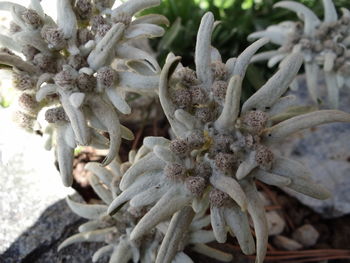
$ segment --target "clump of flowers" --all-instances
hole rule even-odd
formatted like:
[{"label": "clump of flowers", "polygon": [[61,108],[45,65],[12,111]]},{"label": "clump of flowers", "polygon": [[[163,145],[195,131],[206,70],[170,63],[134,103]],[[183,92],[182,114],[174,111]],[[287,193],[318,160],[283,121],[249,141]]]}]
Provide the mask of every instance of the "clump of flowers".
[{"label": "clump of flowers", "polygon": [[[167,229],[174,228],[169,222],[163,222],[156,227],[151,229],[147,234],[137,239],[131,239],[130,234],[139,220],[147,212],[148,208],[146,207],[139,208],[126,205],[115,214],[111,216],[107,214],[107,209],[113,199],[119,195],[121,191],[118,186],[124,172],[134,163],[149,152],[144,149],[137,152],[131,152],[129,162],[121,163],[114,161],[108,167],[101,167],[99,163],[88,163],[85,167],[93,173],[89,178],[90,183],[95,191],[101,199],[103,203],[99,204],[86,204],[74,201],[71,197],[67,197],[67,202],[72,211],[89,221],[83,224],[79,228],[79,233],[72,236],[65,240],[58,248],[60,250],[69,245],[80,242],[104,242],[106,244],[96,251],[93,256],[92,261],[96,262],[105,255],[109,255],[110,259],[109,262],[117,263],[133,261],[133,262],[150,263],[155,262],[158,252]],[[196,215],[193,214],[189,222],[190,226],[183,233],[185,237],[181,245],[177,248],[173,262],[190,263],[194,262],[183,251],[186,245],[191,245],[194,251],[205,254],[211,257],[227,262],[232,260],[232,256],[208,246],[204,244],[213,241],[215,238],[212,231],[203,229],[210,223],[209,216],[204,214],[207,207],[203,207],[202,211]],[[178,229],[171,234],[177,234]],[[182,218],[180,213],[177,217]]]},{"label": "clump of flowers", "polygon": [[[115,198],[107,210],[110,215],[114,215],[127,204],[133,208],[151,207],[130,233],[130,240],[139,239],[160,223],[171,218],[175,229],[184,231],[194,213],[198,213],[210,204],[210,220],[216,240],[221,243],[226,241],[227,232],[236,237],[244,254],[256,254],[257,262],[263,262],[266,252],[268,233],[267,222],[264,208],[255,185],[255,180],[280,187],[286,187],[318,199],[325,199],[329,197],[328,191],[312,181],[310,172],[302,164],[275,154],[271,147],[295,132],[324,123],[339,121],[350,121],[350,114],[334,110],[322,110],[296,116],[275,124],[271,120],[274,116],[286,110],[288,98],[283,95],[298,72],[304,58],[300,52],[294,52],[283,60],[278,71],[254,94],[240,108],[240,102],[242,83],[249,61],[259,48],[269,41],[265,38],[258,40],[246,49],[242,54],[223,63],[220,54],[210,43],[211,35],[215,25],[212,13],[206,13],[202,19],[198,32],[195,53],[195,71],[181,65],[179,58],[170,53],[160,75],[159,96],[162,107],[176,137],[170,140],[160,137],[145,137],[142,149],[147,149],[151,151],[133,164],[126,172],[120,182],[122,193]],[[173,236],[168,243],[164,240],[156,262],[171,262],[170,258],[162,255],[175,255],[178,246],[182,241],[183,235],[175,235],[169,230],[166,235]],[[249,215],[255,227],[256,245],[249,226]],[[176,217],[177,213],[182,213],[182,220]]]},{"label": "clump of flowers", "polygon": [[[45,14],[38,0],[32,0],[29,8],[7,2],[0,2],[0,9],[10,11],[14,18],[8,35],[0,35],[0,63],[12,67],[14,84],[20,94],[18,104],[22,108],[14,116],[25,129],[33,129],[39,113],[43,111],[47,123],[48,147],[54,142],[56,154],[64,186],[72,185],[72,165],[74,149],[79,145],[91,145],[97,148],[110,148],[102,164],[90,163],[85,167],[91,171],[90,184],[103,202],[99,204],[82,204],[68,197],[67,202],[73,211],[89,221],[79,227],[79,232],[62,243],[59,249],[74,243],[95,241],[107,243],[93,255],[93,262],[108,254],[111,262],[193,262],[183,251],[188,244],[196,251],[223,261],[231,261],[231,256],[204,245],[216,239],[220,244],[226,241],[228,233],[235,236],[244,254],[256,254],[256,263],[262,263],[266,254],[268,227],[264,208],[255,184],[256,180],[279,187],[286,187],[317,199],[329,198],[328,191],[314,182],[308,169],[298,162],[283,157],[275,153],[272,147],[295,132],[329,122],[350,122],[350,114],[335,110],[321,110],[291,117],[286,114],[282,122],[275,122],[295,102],[294,97],[284,95],[304,62],[309,82],[315,82],[320,63],[325,73],[331,103],[337,107],[337,92],[332,89],[342,81],[347,82],[346,58],[341,62],[346,50],[340,48],[348,41],[346,25],[350,16],[347,10],[339,21],[331,0],[324,0],[325,18],[324,26],[313,13],[298,3],[285,1],[276,5],[301,12],[305,28],[296,23],[288,22],[251,36],[256,37],[266,36],[283,47],[277,51],[256,55],[257,50],[269,42],[268,38],[260,38],[236,58],[231,58],[224,63],[218,50],[211,46],[211,36],[216,24],[212,13],[204,14],[198,32],[195,51],[195,70],[183,66],[174,54],[169,54],[162,70],[152,55],[134,45],[134,41],[163,35],[164,30],[160,25],[169,23],[164,16],[150,15],[133,18],[134,14],[146,8],[160,4],[159,0],[130,0],[115,8],[112,1],[96,0],[57,0],[58,18],[56,22]],[[129,114],[131,110],[124,95],[128,91],[158,94],[162,108],[170,124],[174,136],[171,140],[160,137],[146,137],[141,148],[137,152],[131,151],[127,163],[116,162],[122,138],[132,140],[134,134],[119,122],[119,114]],[[255,54],[255,60],[270,58],[270,64],[281,62],[278,71],[254,94],[240,106],[242,84],[247,68]],[[316,100],[315,86],[309,85],[312,96]],[[250,218],[255,228],[255,240],[250,229]],[[210,223],[213,230],[206,230]]]},{"label": "clump of flowers", "polygon": [[[15,119],[23,127],[29,130],[33,129],[40,110],[46,107],[51,107],[46,111],[45,118],[53,127],[50,132],[56,140],[56,154],[64,186],[72,185],[72,161],[74,148],[78,145],[109,146],[109,152],[102,164],[108,165],[117,155],[122,138],[133,139],[133,133],[119,123],[119,114],[128,114],[132,111],[125,98],[126,91],[154,94],[158,85],[160,67],[152,55],[134,45],[136,40],[162,36],[165,31],[160,25],[169,23],[162,15],[150,15],[133,18],[134,14],[146,8],[160,4],[160,0],[149,0],[145,1],[133,0],[124,3],[118,7],[112,8],[114,1],[68,0],[57,1],[57,22],[45,14],[40,2],[36,0],[27,8],[10,2],[0,2],[0,9],[10,11],[13,19],[8,35],[0,35],[0,42],[3,47],[0,51],[0,63],[13,67],[13,84],[20,94],[18,103],[22,110],[15,113]],[[103,138],[101,130],[108,132],[109,141]],[[124,65],[123,70],[115,68],[113,64]]]},{"label": "clump of flowers", "polygon": [[265,30],[253,33],[248,38],[255,39],[262,37],[266,37],[270,38],[271,42],[280,46],[277,50],[264,52],[256,55],[252,61],[268,60],[268,66],[272,67],[293,52],[300,52],[303,56],[304,65],[306,76],[308,90],[311,97],[315,102],[321,101],[321,95],[318,83],[318,79],[320,71],[324,77],[327,89],[327,97],[330,107],[337,108],[339,104],[339,89],[345,86],[350,87],[350,60],[348,55],[349,51],[350,31],[350,11],[342,7],[343,15],[339,18],[332,0],[323,0],[324,14],[324,18],[322,22],[312,11],[301,3],[290,1],[282,1],[275,4],[275,7],[279,7],[288,9],[296,13],[302,21],[300,22],[286,21],[276,25],[270,26]]}]

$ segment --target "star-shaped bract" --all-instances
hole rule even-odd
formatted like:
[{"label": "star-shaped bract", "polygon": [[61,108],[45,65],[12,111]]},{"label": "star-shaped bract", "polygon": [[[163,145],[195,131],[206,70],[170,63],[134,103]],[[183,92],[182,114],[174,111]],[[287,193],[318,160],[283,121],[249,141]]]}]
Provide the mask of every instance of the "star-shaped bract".
[{"label": "star-shaped bract", "polygon": [[[195,213],[210,205],[211,223],[217,242],[225,242],[227,231],[236,237],[244,254],[252,254],[256,251],[256,262],[263,262],[266,252],[268,233],[267,222],[263,205],[258,195],[254,180],[281,187],[286,187],[318,199],[325,199],[329,197],[328,191],[312,181],[310,172],[300,163],[274,154],[270,147],[297,131],[325,123],[337,121],[350,121],[350,114],[334,110],[317,111],[287,119],[277,124],[273,123],[272,118],[287,109],[292,98],[283,95],[298,72],[302,62],[302,54],[294,53],[286,57],[281,64],[279,69],[267,82],[240,107],[240,102],[242,83],[249,61],[259,48],[269,41],[265,38],[255,42],[236,58],[231,58],[224,64],[218,51],[210,45],[211,34],[216,24],[212,13],[208,13],[203,16],[198,32],[195,54],[196,72],[179,64],[180,58],[170,54],[162,70],[159,88],[160,102],[176,138],[170,141],[161,137],[145,137],[143,147],[152,151],[132,165],[122,178],[120,185],[122,192],[109,206],[108,213],[113,215],[127,203],[132,207],[140,208],[146,206],[153,206],[141,219],[130,234],[130,239],[138,239],[161,222],[171,217],[178,231],[185,231],[186,224],[182,223],[190,221],[191,212],[187,211],[190,205]],[[169,262],[183,236],[178,235],[169,242],[163,242],[161,250],[156,262]],[[248,214],[253,221],[256,238],[256,247],[248,224]],[[175,219],[175,213],[182,213],[183,221]]]},{"label": "star-shaped bract", "polygon": [[282,1],[275,4],[275,7],[285,8],[295,12],[302,21],[300,22],[286,21],[279,24],[270,26],[264,30],[250,34],[248,39],[255,39],[263,37],[268,37],[271,42],[281,47],[277,50],[263,52],[254,56],[252,61],[257,61],[268,60],[268,66],[271,67],[278,63],[285,57],[294,52],[300,52],[303,56],[303,62],[305,70],[308,90],[311,97],[317,103],[321,98],[321,92],[319,86],[318,79],[321,72],[324,77],[327,90],[327,98],[330,108],[337,108],[339,105],[339,89],[345,86],[350,87],[350,70],[349,66],[350,62],[348,57],[350,33],[350,11],[342,7],[343,16],[339,18],[332,0],[323,0],[324,13],[324,17],[323,21],[317,17],[315,13],[301,3],[290,1]]}]

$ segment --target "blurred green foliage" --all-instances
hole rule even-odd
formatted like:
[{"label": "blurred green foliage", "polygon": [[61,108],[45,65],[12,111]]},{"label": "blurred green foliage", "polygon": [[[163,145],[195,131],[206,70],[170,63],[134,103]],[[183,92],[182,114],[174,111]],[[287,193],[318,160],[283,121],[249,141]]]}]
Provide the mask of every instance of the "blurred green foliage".
[{"label": "blurred green foliage", "polygon": [[[170,20],[170,26],[162,39],[153,39],[151,43],[152,47],[157,51],[159,61],[162,65],[167,54],[171,51],[177,55],[182,57],[182,63],[193,68],[193,58],[197,32],[201,18],[205,12],[210,11],[214,14],[216,20],[222,21],[214,30],[212,38],[212,45],[217,48],[220,52],[224,61],[231,57],[235,57],[245,49],[249,44],[247,37],[250,33],[263,29],[270,25],[274,24],[287,20],[298,20],[297,16],[293,12],[283,9],[274,9],[273,6],[279,0],[163,0],[160,6],[146,10],[142,14],[156,13],[165,15]],[[243,96],[247,97],[256,89],[262,85],[273,70],[267,68],[266,64],[261,64],[251,65],[248,69],[247,76],[248,82],[244,83],[244,92]],[[319,17],[323,17],[323,8],[321,0],[301,0],[300,2],[311,8]],[[350,8],[350,0],[334,0],[337,10],[341,7]],[[269,49],[269,45],[265,48]]]}]

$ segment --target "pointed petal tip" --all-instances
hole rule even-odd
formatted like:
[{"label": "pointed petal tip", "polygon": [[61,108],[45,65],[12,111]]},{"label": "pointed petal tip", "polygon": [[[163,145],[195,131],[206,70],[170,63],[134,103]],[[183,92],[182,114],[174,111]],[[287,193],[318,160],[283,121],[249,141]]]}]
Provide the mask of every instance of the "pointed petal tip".
[{"label": "pointed petal tip", "polygon": [[212,12],[210,11],[207,12],[203,15],[202,20],[205,19],[214,19],[214,16]]},{"label": "pointed petal tip", "polygon": [[284,8],[290,4],[291,2],[293,5],[293,1],[282,1],[275,3],[273,6],[273,8]]}]

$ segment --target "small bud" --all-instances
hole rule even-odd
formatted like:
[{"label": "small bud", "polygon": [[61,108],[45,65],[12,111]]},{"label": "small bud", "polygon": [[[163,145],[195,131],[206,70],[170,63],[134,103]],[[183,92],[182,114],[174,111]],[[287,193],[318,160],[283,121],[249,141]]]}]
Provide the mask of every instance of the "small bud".
[{"label": "small bud", "polygon": [[93,32],[97,32],[99,26],[105,24],[106,24],[106,22],[102,15],[96,15],[98,16],[94,16],[91,20],[90,22],[91,24],[91,29]]},{"label": "small bud", "polygon": [[203,122],[205,123],[208,122],[212,121],[215,117],[215,114],[212,109],[206,106],[202,106],[204,107],[199,107],[195,109],[195,116]]},{"label": "small bud", "polygon": [[100,84],[104,87],[109,88],[107,87],[112,87],[117,80],[118,82],[118,77],[117,72],[110,67],[102,67],[97,71],[96,78],[98,83]]},{"label": "small bud", "polygon": [[190,86],[194,85],[198,83],[197,77],[195,71],[187,67],[186,67],[178,69],[173,75],[173,78],[177,80],[178,80],[185,85]]},{"label": "small bud", "polygon": [[45,113],[45,120],[50,123],[55,123],[59,121],[68,121],[68,117],[67,117],[65,112],[63,108],[64,107],[58,107],[56,108],[48,109]]},{"label": "small bud", "polygon": [[268,115],[264,112],[260,111],[256,110],[258,111],[250,111],[245,114],[242,119],[243,124],[245,125],[248,130],[249,131],[253,133],[258,133],[263,129],[264,129],[268,119]]},{"label": "small bud", "polygon": [[191,105],[191,95],[187,88],[186,87],[182,87],[178,88],[178,84],[176,88],[171,90],[170,93],[170,97],[173,103],[177,105],[180,108],[185,108]]},{"label": "small bud", "polygon": [[195,131],[186,137],[186,138],[188,146],[191,149],[197,149],[202,147],[205,142],[205,138],[204,137],[203,132],[199,131]]},{"label": "small bud", "polygon": [[194,170],[194,174],[203,178],[206,180],[208,180],[212,174],[212,170],[210,164],[209,164],[206,162],[199,162],[201,163],[197,163]]},{"label": "small bud", "polygon": [[24,93],[22,94],[21,94],[18,100],[19,106],[23,109],[29,112],[31,112],[35,111],[38,107],[38,103],[33,95],[27,94],[28,93]]},{"label": "small bud", "polygon": [[227,71],[224,63],[223,63],[219,61],[214,61],[216,62],[211,63],[211,67],[212,73],[214,77],[215,80],[226,80],[227,76]]},{"label": "small bud", "polygon": [[13,80],[14,88],[21,91],[34,89],[35,85],[34,86],[34,81],[32,77],[26,73],[22,72],[17,72],[13,71]]},{"label": "small bud", "polygon": [[299,43],[300,43],[303,48],[306,49],[311,49],[312,47],[312,43],[310,39],[306,38],[302,38]]},{"label": "small bud", "polygon": [[87,59],[82,56],[78,54],[78,55],[73,56],[69,56],[68,61],[68,65],[77,70],[81,69],[80,68],[88,66]]},{"label": "small bud", "polygon": [[103,38],[111,28],[112,26],[109,24],[101,24],[103,25],[99,25],[97,29],[96,37],[99,38]]},{"label": "small bud", "polygon": [[197,104],[204,104],[208,102],[208,97],[206,93],[202,90],[200,86],[196,85],[198,86],[191,86],[189,89],[191,95],[192,103]]},{"label": "small bud", "polygon": [[228,85],[226,81],[224,81],[218,80],[220,81],[215,81],[212,86],[212,91],[214,96],[220,99],[225,100],[227,89]]},{"label": "small bud", "polygon": [[41,35],[49,45],[48,44],[49,48],[53,48],[59,50],[64,48],[66,44],[66,40],[64,39],[64,35],[62,30],[58,28],[50,26],[44,26],[41,31]]},{"label": "small bud", "polygon": [[321,41],[327,37],[328,33],[328,29],[329,28],[322,26],[321,27],[317,29],[315,34],[316,38],[321,40]]},{"label": "small bud", "polygon": [[169,146],[169,149],[176,154],[181,156],[186,154],[187,152],[188,154],[189,148],[186,140],[181,139],[177,138],[177,139],[172,140]]},{"label": "small bud", "polygon": [[129,14],[124,12],[120,12],[113,16],[112,21],[115,23],[122,23],[126,25],[127,26],[131,23],[131,19],[132,19],[130,15]]},{"label": "small bud", "polygon": [[69,66],[65,65],[63,68],[63,70],[56,74],[54,78],[55,83],[61,87],[73,85],[74,84],[77,77],[77,74],[75,70]]},{"label": "small bud", "polygon": [[28,131],[32,131],[33,129],[35,119],[30,115],[26,113],[19,111],[15,111],[12,115],[12,120],[22,128]]},{"label": "small bud", "polygon": [[42,21],[40,17],[37,12],[31,9],[26,9],[22,14],[22,18],[25,23],[34,27],[35,28],[39,27],[42,23]]},{"label": "small bud", "polygon": [[233,137],[228,135],[219,134],[214,137],[214,150],[218,152],[218,151],[223,152],[228,152],[230,149],[230,145],[235,142],[234,141]]},{"label": "small bud", "polygon": [[50,56],[42,55],[44,54],[40,53],[34,56],[33,63],[35,65],[42,71],[44,72],[55,73],[56,71],[56,66],[54,62],[55,60]]},{"label": "small bud", "polygon": [[76,9],[77,13],[80,17],[80,18],[84,19],[88,19],[91,15],[92,11],[92,5],[90,1],[88,0],[77,0],[75,4]]},{"label": "small bud", "polygon": [[233,154],[223,153],[219,152],[221,153],[216,154],[215,157],[215,164],[218,169],[223,172],[227,172],[232,170],[233,169],[234,169],[236,162],[236,160]]},{"label": "small bud", "polygon": [[199,176],[191,176],[187,178],[186,179],[185,184],[187,189],[195,196],[198,197],[202,195],[207,185],[207,183],[205,179]]},{"label": "small bud", "polygon": [[95,89],[96,85],[96,78],[90,75],[83,73],[81,75],[80,73],[77,79],[77,85],[80,91],[85,92],[91,92]]},{"label": "small bud", "polygon": [[217,207],[222,207],[225,203],[225,202],[229,200],[229,196],[225,193],[217,189],[214,189],[210,191],[209,196],[209,201],[212,206]]},{"label": "small bud", "polygon": [[274,159],[274,155],[272,151],[267,147],[263,145],[258,145],[256,148],[256,150],[255,159],[258,164],[264,168],[270,168]]},{"label": "small bud", "polygon": [[183,180],[185,178],[186,174],[186,169],[183,165],[176,163],[169,163],[165,166],[164,171],[164,176],[170,180],[175,181]]}]

